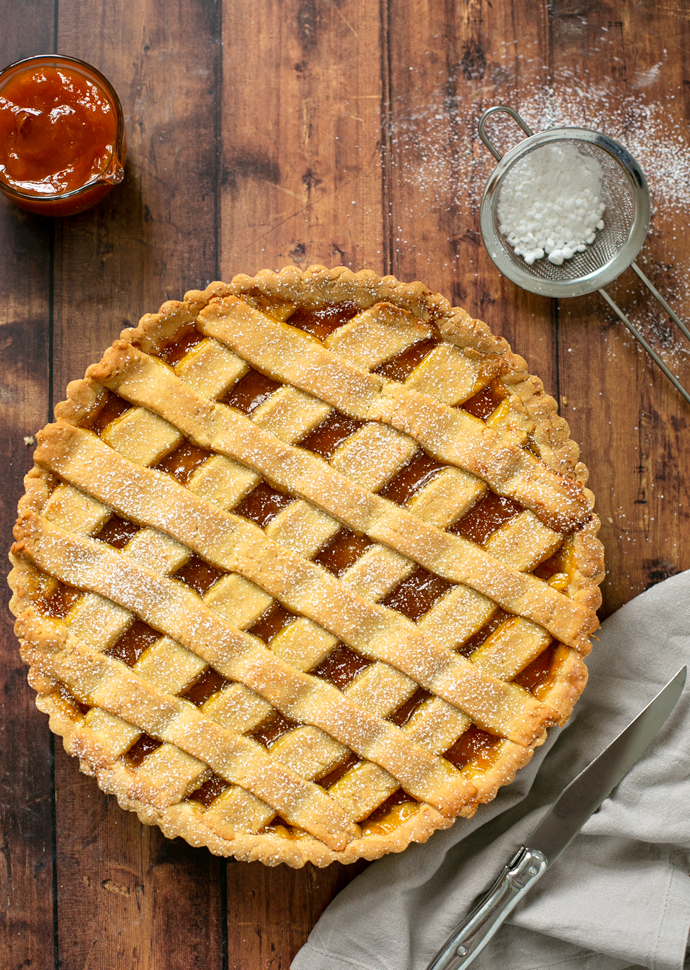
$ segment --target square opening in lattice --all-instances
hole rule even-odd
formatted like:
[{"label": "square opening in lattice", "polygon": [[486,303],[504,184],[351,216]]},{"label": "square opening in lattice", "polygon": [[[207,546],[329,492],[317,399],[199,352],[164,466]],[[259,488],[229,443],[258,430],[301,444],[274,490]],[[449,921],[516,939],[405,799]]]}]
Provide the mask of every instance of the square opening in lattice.
[{"label": "square opening in lattice", "polygon": [[373,542],[364,536],[358,535],[343,526],[336,534],[331,541],[320,550],[314,561],[318,563],[338,577],[339,577],[356,562],[366,550],[372,546]]},{"label": "square opening in lattice", "polygon": [[375,368],[374,373],[402,383],[408,378],[413,371],[441,341],[437,338],[426,338],[419,341]]},{"label": "square opening in lattice", "polygon": [[104,390],[102,393],[102,402],[97,411],[90,416],[83,426],[100,436],[104,429],[115,420],[128,411],[132,409],[132,405],[113,392]]},{"label": "square opening in lattice", "polygon": [[123,549],[135,534],[140,531],[140,527],[128,520],[123,519],[114,514],[94,537],[118,549]]},{"label": "square opening in lattice", "polygon": [[261,482],[250,492],[234,510],[234,514],[247,518],[263,528],[281,511],[296,500],[295,496],[284,493],[273,488],[265,482]]},{"label": "square opening in lattice", "polygon": [[413,456],[387,484],[380,490],[379,494],[399,505],[403,505],[430,483],[435,476],[446,467],[420,449]]},{"label": "square opening in lattice", "polygon": [[297,616],[289,611],[279,604],[275,603],[268,607],[268,608],[248,630],[249,633],[258,637],[268,644],[285,627],[296,620]]},{"label": "square opening in lattice", "polygon": [[184,690],[181,696],[200,707],[211,697],[231,683],[231,682],[224,677],[212,668],[208,666],[191,685]]},{"label": "square opening in lattice", "polygon": [[429,572],[419,565],[389,593],[382,601],[384,605],[401,613],[410,619],[415,621],[428,612],[435,603],[452,588],[453,584],[442,577]]},{"label": "square opening in lattice", "polygon": [[519,503],[505,496],[500,496],[492,492],[489,492],[463,516],[450,527],[448,531],[481,545],[502,525],[522,512],[523,508]]},{"label": "square opening in lattice", "polygon": [[313,452],[326,460],[330,460],[338,448],[350,437],[363,426],[364,422],[349,417],[341,412],[333,410],[320,425],[299,442],[299,446]]},{"label": "square opening in lattice", "polygon": [[255,370],[250,369],[244,377],[237,381],[222,399],[222,403],[235,408],[248,415],[252,413],[262,404],[282,385],[278,382],[273,380]]},{"label": "square opening in lattice", "polygon": [[342,691],[353,682],[360,672],[370,665],[372,661],[359,655],[344,644],[339,644],[318,666],[311,671],[312,674],[330,682]]},{"label": "square opening in lattice", "polygon": [[491,415],[507,396],[507,392],[500,381],[495,380],[471,397],[458,406],[461,410],[465,411],[482,420],[486,420]]},{"label": "square opening in lattice", "polygon": [[211,565],[196,555],[192,555],[183,566],[173,574],[174,578],[180,580],[196,592],[200,596],[204,596],[216,582],[229,573]]},{"label": "square opening in lattice", "polygon": [[183,359],[191,350],[205,339],[204,335],[199,332],[195,325],[191,324],[190,326],[180,331],[168,342],[158,349],[157,356],[169,365],[173,367]]},{"label": "square opening in lattice", "polygon": [[358,305],[353,302],[343,301],[345,302],[324,304],[317,308],[299,307],[286,319],[288,323],[321,340],[325,339],[328,335],[346,323],[360,312]]},{"label": "square opening in lattice", "polygon": [[186,485],[194,472],[210,458],[213,452],[195,445],[185,439],[180,445],[153,466],[155,470],[162,471],[172,476],[182,485]]},{"label": "square opening in lattice", "polygon": [[132,668],[147,648],[160,639],[161,634],[140,620],[136,619],[129,627],[107,651],[108,655],[123,662]]}]

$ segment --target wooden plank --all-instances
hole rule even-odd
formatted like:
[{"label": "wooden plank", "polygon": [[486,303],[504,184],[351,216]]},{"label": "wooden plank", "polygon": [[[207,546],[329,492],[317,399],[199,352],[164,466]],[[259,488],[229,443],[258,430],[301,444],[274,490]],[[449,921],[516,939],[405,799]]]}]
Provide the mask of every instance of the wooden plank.
[{"label": "wooden plank", "polygon": [[[35,709],[34,692],[27,684],[27,668],[20,658],[8,605],[10,592],[5,581],[10,566],[5,555],[2,562],[0,654],[0,768],[3,792],[0,807],[0,966],[12,970],[29,964],[48,968],[53,966],[53,765],[52,744],[46,718]],[[3,456],[3,487],[0,499],[0,527],[8,546],[16,517],[16,503],[23,491],[22,478],[32,465],[32,448],[24,444],[24,436],[31,436],[45,423],[48,406],[48,387],[50,227],[3,203],[0,209],[0,259],[4,268],[0,278],[0,369],[3,384],[0,406],[0,452]]]},{"label": "wooden plank", "polygon": [[382,271],[382,182],[380,144],[381,107],[380,30],[378,6],[359,0],[323,4],[314,0],[276,0],[248,5],[237,0],[225,0],[223,12],[223,84],[221,146],[222,157],[221,270],[227,280],[240,271],[252,274],[265,267],[276,269],[292,263],[304,268],[316,262]]},{"label": "wooden plank", "polygon": [[[35,709],[34,694],[26,680],[27,667],[22,663],[8,610],[9,592],[5,580],[10,565],[3,555],[0,608],[0,774],[3,795],[0,801],[0,967],[13,970],[29,966],[47,968],[54,967],[53,920],[54,841],[52,741],[45,718]],[[51,224],[21,211],[2,198],[0,205],[0,366],[2,389],[0,400],[0,450],[4,463],[3,488],[0,497],[0,530],[8,545],[25,474],[32,465],[32,448],[25,445],[23,436],[31,436],[46,421],[49,383]],[[35,0],[15,9],[5,21],[0,39],[0,61],[1,65],[53,48],[53,2]]]},{"label": "wooden plank", "polygon": [[273,869],[260,863],[228,865],[228,970],[288,970],[290,964],[329,901],[368,865],[364,860],[349,866],[334,864],[325,869],[319,869],[309,864],[298,871],[283,865]]},{"label": "wooden plank", "polygon": [[[596,494],[608,567],[602,615],[607,615],[649,586],[690,566],[690,486],[685,471],[690,465],[689,408],[599,297],[595,296],[560,303],[560,364],[564,411],[575,438],[583,443],[583,457],[591,472],[590,484]],[[690,271],[690,242],[678,228],[690,218],[690,191],[678,162],[688,153],[687,136],[690,107],[688,99],[690,12],[669,1],[640,10],[611,3],[598,4],[583,20],[570,15],[566,6],[553,6],[551,29],[555,63],[568,66],[568,76],[561,81],[562,101],[572,112],[578,109],[574,92],[565,96],[577,80],[586,85],[580,97],[596,122],[639,154],[650,181],[654,211],[650,233],[638,261],[661,292],[668,294],[681,318],[690,319],[690,290],[685,282]],[[690,388],[690,347],[630,271],[608,289]]]},{"label": "wooden plank", "polygon": [[[495,162],[477,136],[477,123],[484,109],[503,102],[519,107],[522,89],[542,79],[541,65],[549,59],[547,4],[473,2],[449,5],[425,0],[418,3],[413,16],[405,5],[391,4],[388,37],[391,115],[388,148],[391,158],[391,270],[403,280],[419,279],[487,323],[493,331],[506,337],[515,351],[525,356],[532,370],[541,377],[550,393],[557,393],[555,328],[551,301],[524,292],[501,276],[488,257],[479,232],[479,206],[483,190]],[[512,122],[499,119],[490,128],[503,151],[524,136]]]},{"label": "wooden plank", "polygon": [[129,149],[126,180],[96,207],[83,214],[56,223],[55,284],[55,400],[61,400],[67,383],[83,374],[125,326],[136,325],[143,312],[155,312],[166,299],[180,299],[188,288],[202,288],[218,275],[216,252],[216,189],[218,162],[214,148],[217,128],[217,100],[220,96],[219,6],[212,0],[183,0],[170,15],[152,0],[133,6],[124,0],[95,6],[85,0],[71,0],[59,7],[59,45],[100,68],[116,87],[124,108]]},{"label": "wooden plank", "polygon": [[[122,1],[99,5],[74,0],[59,7],[59,47],[98,66],[115,85],[125,108],[129,150],[126,181],[95,209],[56,224],[55,289],[55,398],[62,399],[67,381],[82,376],[87,364],[97,359],[123,326],[135,324],[142,312],[155,311],[165,298],[178,298],[190,287],[203,286],[216,276],[216,162],[214,144],[219,63],[217,5],[199,0],[183,0],[170,15],[151,0],[135,6]],[[98,790],[94,781],[80,776],[77,763],[60,751],[56,762],[59,956],[64,967],[117,967],[121,970],[216,968],[223,963],[222,871],[220,862],[206,851],[190,849],[181,839],[169,843],[157,829],[149,829]]]},{"label": "wooden plank", "polygon": [[[382,113],[381,28],[378,6],[361,0],[346,0],[337,4],[297,0],[249,5],[225,0],[223,7],[223,110],[222,117],[221,276],[227,280],[240,271],[252,274],[265,267],[276,269],[292,263],[303,268],[317,262],[383,271],[383,181],[380,138]],[[228,967],[234,970],[286,970],[325,905],[360,868],[333,866],[324,871],[308,865],[299,870],[230,863],[227,868],[228,902]]]}]

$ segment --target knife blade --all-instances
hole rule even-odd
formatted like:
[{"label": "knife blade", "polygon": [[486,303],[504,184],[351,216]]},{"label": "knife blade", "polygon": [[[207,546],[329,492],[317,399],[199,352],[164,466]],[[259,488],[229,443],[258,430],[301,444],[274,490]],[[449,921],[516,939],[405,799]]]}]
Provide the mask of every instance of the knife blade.
[{"label": "knife blade", "polygon": [[428,966],[426,970],[465,970],[487,944],[516,905],[569,845],[584,824],[632,767],[664,724],[682,694],[687,672],[685,665],[642,711],[564,790],[546,815],[470,913],[458,925]]}]

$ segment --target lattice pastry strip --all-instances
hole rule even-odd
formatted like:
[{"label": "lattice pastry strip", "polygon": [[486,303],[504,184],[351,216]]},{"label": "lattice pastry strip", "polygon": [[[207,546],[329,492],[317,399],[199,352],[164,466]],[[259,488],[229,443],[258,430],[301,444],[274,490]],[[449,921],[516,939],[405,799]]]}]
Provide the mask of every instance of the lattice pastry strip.
[{"label": "lattice pastry strip", "polygon": [[[93,375],[126,397],[165,411],[167,418],[182,428],[194,442],[232,456],[259,469],[263,475],[284,488],[289,477],[293,489],[326,512],[337,517],[351,528],[387,545],[453,582],[468,582],[509,610],[525,615],[547,627],[554,635],[573,645],[588,632],[588,617],[563,596],[515,570],[508,571],[481,553],[475,545],[425,524],[411,513],[343,478],[330,466],[302,450],[282,444],[270,434],[261,435],[246,418],[221,405],[211,405],[196,398],[152,359],[139,354],[132,348],[121,346],[103,366],[93,370]],[[176,389],[170,409],[160,402],[160,388],[167,385]]]},{"label": "lattice pastry strip", "polygon": [[[500,494],[505,494],[550,517],[562,527],[577,526],[590,512],[578,489],[570,487],[528,452],[516,446],[498,449],[498,439],[488,434],[482,422],[420,393],[357,368],[306,337],[303,341],[295,340],[294,330],[249,307],[239,299],[228,297],[209,306],[199,314],[198,323],[202,331],[224,343],[259,370],[272,373],[275,378],[310,393],[356,419],[381,421],[413,437],[436,459],[481,475]],[[531,483],[536,481],[540,484],[536,491]]]},{"label": "lattice pastry strip", "polygon": [[[170,533],[207,561],[223,569],[240,573],[255,582],[292,610],[315,620],[319,616],[322,625],[363,655],[391,662],[423,685],[468,712],[478,724],[525,744],[539,734],[551,715],[516,688],[482,677],[473,665],[448,651],[439,651],[428,639],[421,639],[413,624],[393,612],[359,598],[324,570],[272,543],[257,526],[203,503],[174,481],[109,454],[98,440],[76,428],[57,427],[40,455],[40,461],[74,484],[83,483],[87,468],[91,491],[124,516]],[[481,708],[474,703],[478,689],[486,702]],[[171,521],[166,509],[176,507],[175,521]],[[59,438],[62,447],[55,449],[55,435]]]},{"label": "lattice pastry strip", "polygon": [[[392,786],[389,785],[388,787],[390,788]],[[394,785],[393,787],[395,787]]]},{"label": "lattice pastry strip", "polygon": [[394,725],[374,717],[352,704],[333,685],[284,665],[257,640],[229,626],[205,607],[197,595],[172,581],[142,569],[96,541],[74,536],[28,514],[18,525],[26,553],[37,566],[71,585],[86,586],[136,613],[150,625],[176,638],[227,678],[241,682],[264,697],[287,717],[320,727],[353,750],[391,771],[409,792],[447,813],[467,800],[468,788],[458,771],[449,779],[447,768],[422,747],[407,741]]},{"label": "lattice pastry strip", "polygon": [[[358,833],[349,819],[321,789],[304,781],[266,753],[256,742],[241,735],[234,735],[208,718],[187,702],[156,690],[112,659],[85,646],[67,651],[57,651],[40,657],[40,666],[69,687],[75,696],[121,718],[141,730],[159,737],[183,752],[212,767],[215,773],[229,782],[246,786],[285,817],[291,816],[299,827],[311,832],[333,848],[342,848]],[[146,780],[142,773],[133,784],[142,786]],[[168,789],[165,799],[180,800]],[[121,765],[113,770],[124,770]]]},{"label": "lattice pastry strip", "polygon": [[[125,337],[171,363],[157,408],[142,380],[130,410],[101,426],[102,444],[73,437],[54,469],[64,482],[47,502],[51,476],[36,468],[28,491],[14,580],[20,639],[52,726],[105,788],[167,833],[240,857],[300,864],[375,856],[448,824],[447,814],[470,813],[529,758],[541,724],[566,716],[583,683],[583,664],[568,646],[547,647],[549,630],[584,649],[601,565],[590,501],[567,429],[520,360],[482,326],[419,285],[318,269],[238,278],[168,305]],[[218,763],[225,739],[210,761],[191,722],[214,725],[300,779],[311,807],[316,787],[328,804],[330,841],[315,833],[316,818],[292,803],[284,809]],[[137,687],[181,708],[169,717],[174,734],[136,714],[129,725],[115,696],[79,693],[103,662],[126,671],[119,660],[133,612],[161,630],[127,673]],[[534,719],[532,739],[483,741],[463,711],[470,684],[482,685],[486,718],[471,710],[481,725],[507,728],[513,697]],[[478,540],[462,516],[485,493],[486,483],[528,508]],[[306,672],[314,660],[336,665],[340,639],[372,662],[340,691]],[[51,597],[51,582],[30,561],[65,582],[87,589],[63,620],[40,619],[30,599]],[[263,480],[299,496],[260,529],[229,511],[257,507]],[[94,381],[74,385],[61,418],[78,426],[106,399]],[[244,629],[268,616],[276,599],[297,614],[257,653]],[[435,592],[414,624],[396,612],[402,591],[425,581],[416,563],[430,569]],[[241,734],[262,726],[274,708],[302,723],[263,748]],[[111,533],[110,510],[142,526],[119,552],[87,537]],[[370,539],[356,542],[346,569],[332,576],[316,564],[342,554],[341,522]],[[474,563],[513,580],[511,593],[476,569],[469,587],[457,584],[466,534]],[[421,462],[417,441],[446,468],[405,493],[408,470]],[[211,564],[210,587],[202,602],[170,573],[194,586],[192,554]],[[160,740],[134,771],[128,750],[139,733],[137,726]],[[332,427],[342,441],[328,464],[308,451]],[[161,507],[181,499],[175,525],[135,494],[153,486]],[[172,471],[179,454],[191,472],[185,488],[146,467],[154,462]],[[369,815],[401,782],[420,802],[403,801]],[[547,718],[521,689],[502,682],[516,677],[553,709]],[[352,750],[365,758],[334,776],[314,785]],[[182,400],[197,422],[191,433],[169,402]],[[98,450],[107,444],[124,454],[124,464],[109,450],[113,468],[104,472]],[[170,693],[188,689],[195,699],[206,682],[211,690],[193,704]],[[155,599],[161,595],[176,624],[166,628]],[[392,504],[386,496],[393,476],[404,494]],[[507,594],[518,617],[494,612]],[[235,681],[218,688],[206,664]],[[251,412],[250,419],[213,402],[222,400]],[[522,577],[547,559],[537,570],[551,584]],[[287,480],[277,475],[275,459],[292,468]],[[192,631],[177,610],[198,614]],[[334,490],[348,496],[346,511],[329,494]],[[471,663],[453,653],[465,641]],[[420,704],[417,682],[433,691]],[[272,440],[268,465],[262,427]],[[400,640],[402,655],[389,653],[392,640]],[[453,745],[450,762],[437,758]],[[88,654],[82,677],[73,674]],[[443,595],[443,573],[452,584]]]}]

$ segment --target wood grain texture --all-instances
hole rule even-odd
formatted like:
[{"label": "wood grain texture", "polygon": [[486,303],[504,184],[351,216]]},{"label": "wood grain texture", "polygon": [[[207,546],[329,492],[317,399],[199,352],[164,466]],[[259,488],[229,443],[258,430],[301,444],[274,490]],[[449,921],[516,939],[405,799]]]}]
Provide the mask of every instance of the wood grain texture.
[{"label": "wood grain texture", "polygon": [[[359,0],[331,3],[308,0],[270,0],[266,3],[225,5],[223,13],[223,92],[220,134],[220,262],[222,278],[293,264],[304,268],[316,262],[384,271],[384,184],[381,153],[382,81],[381,15],[378,6]],[[309,865],[300,870],[268,869],[259,865],[241,866],[230,863],[227,868],[228,968],[287,968],[326,904],[362,867],[331,866],[325,873]]]},{"label": "wood grain texture", "polygon": [[[56,223],[54,285],[54,348],[55,400],[62,399],[67,381],[81,376],[89,361],[97,360],[123,327],[135,325],[143,312],[156,310],[166,298],[180,298],[187,288],[204,286],[216,276],[216,202],[217,164],[214,150],[220,58],[218,43],[220,7],[213,3],[183,0],[170,16],[154,1],[132,5],[123,0],[97,6],[77,0],[59,8],[58,46],[98,66],[114,84],[125,107],[129,147],[126,182],[94,210]],[[168,842],[157,829],[147,829],[99,791],[94,780],[81,777],[76,762],[60,750],[56,762],[57,875],[60,888],[57,910],[59,959],[64,967],[115,967],[124,970],[164,967],[173,970],[213,970],[223,965],[224,908],[223,864],[208,853],[194,851],[181,840]]]},{"label": "wood grain texture", "polygon": [[317,262],[383,271],[381,132],[382,94],[381,67],[381,18],[378,5],[358,0],[327,2],[323,0],[270,0],[257,4],[226,3],[223,18],[223,92],[221,120],[221,198],[220,263],[223,277],[293,264],[305,267]]},{"label": "wood grain texture", "polygon": [[[416,4],[414,17],[404,5],[391,4],[388,22],[390,109],[387,150],[390,156],[391,184],[391,271],[402,279],[420,279],[488,323],[496,333],[503,334],[541,377],[552,394],[557,388],[552,302],[521,291],[499,275],[483,247],[479,230],[479,207],[484,186],[494,162],[477,137],[477,122],[484,109],[496,103],[516,103],[522,83],[534,83],[548,54],[547,12],[543,4],[519,4],[520,15],[516,17],[516,5],[475,0],[466,4],[428,2]],[[529,59],[518,56],[522,50],[531,52]]]},{"label": "wood grain texture", "polygon": [[[0,15],[9,26],[0,39],[3,62],[54,47],[93,62],[113,80],[125,109],[130,148],[126,182],[94,210],[54,224],[24,215],[0,201],[0,392],[2,451],[7,458],[1,512],[7,544],[30,455],[22,439],[45,423],[51,390],[55,401],[121,330],[164,301],[218,277],[320,261],[422,279],[506,336],[560,402],[591,472],[608,560],[604,615],[671,573],[690,567],[689,411],[596,295],[560,304],[523,293],[501,278],[481,246],[478,203],[493,162],[475,134],[478,117],[491,103],[509,103],[545,124],[570,91],[600,94],[592,123],[630,117],[635,104],[664,107],[677,144],[687,149],[690,112],[690,12],[673,0],[620,5],[607,1],[453,0],[367,3],[363,0],[180,0],[176,3],[67,0],[16,5],[0,0]],[[116,967],[120,970],[286,970],[328,901],[366,865],[295,870],[223,862],[145,827],[101,793],[57,744],[54,770],[48,725],[35,709],[6,613],[2,627],[2,715],[0,734],[3,792],[0,819],[0,967],[75,970]],[[639,263],[683,315],[690,317],[690,244],[685,235],[686,211],[660,176],[653,183],[654,221]],[[610,290],[689,383],[690,358],[635,279],[624,278]],[[513,126],[498,124],[494,136],[504,150],[519,137]]]},{"label": "wood grain texture", "polygon": [[[608,574],[603,586],[605,616],[648,587],[690,565],[690,482],[686,473],[690,465],[689,408],[597,294],[559,304],[559,367],[563,412],[571,426],[573,437],[584,443],[583,457],[590,470],[606,549]],[[552,5],[550,30],[555,61],[583,79],[593,78],[605,91],[612,109],[636,92],[641,103],[663,104],[664,126],[670,133],[676,124],[687,133],[689,120],[687,43],[690,36],[690,11],[670,2],[640,7],[598,2],[590,4],[580,17],[574,17],[566,4]],[[672,186],[653,169],[648,171],[654,212],[649,234],[638,261],[657,288],[671,299],[681,318],[690,319],[690,293],[678,278],[688,263],[690,248],[678,225],[678,209],[666,193]],[[688,388],[690,384],[690,347],[630,270],[608,289]],[[650,157],[661,159],[660,150],[650,150]],[[658,138],[658,132],[650,127],[649,138]],[[644,12],[645,30],[638,29]]]},{"label": "wood grain texture", "polygon": [[247,970],[253,968],[264,970],[287,970],[291,959],[302,945],[327,904],[350,880],[368,865],[361,861],[351,866],[333,865],[325,869],[318,869],[309,864],[299,871],[283,866],[273,869],[258,863],[228,865],[228,970]]},{"label": "wood grain texture", "polygon": [[[0,640],[0,965],[8,970],[23,967],[54,967],[54,874],[53,742],[44,717],[35,708],[33,691],[28,686],[13,631],[13,620],[8,610],[9,592],[5,580],[10,565],[3,553]],[[52,225],[50,220],[40,219],[6,205],[0,205],[0,449],[4,465],[0,494],[0,526],[8,549],[16,513],[16,498],[22,492],[22,478],[32,465],[32,449],[23,442],[44,424],[48,414],[50,378]],[[3,64],[53,47],[53,3],[34,0],[17,9],[14,16],[5,20],[0,37],[0,60]]]}]

